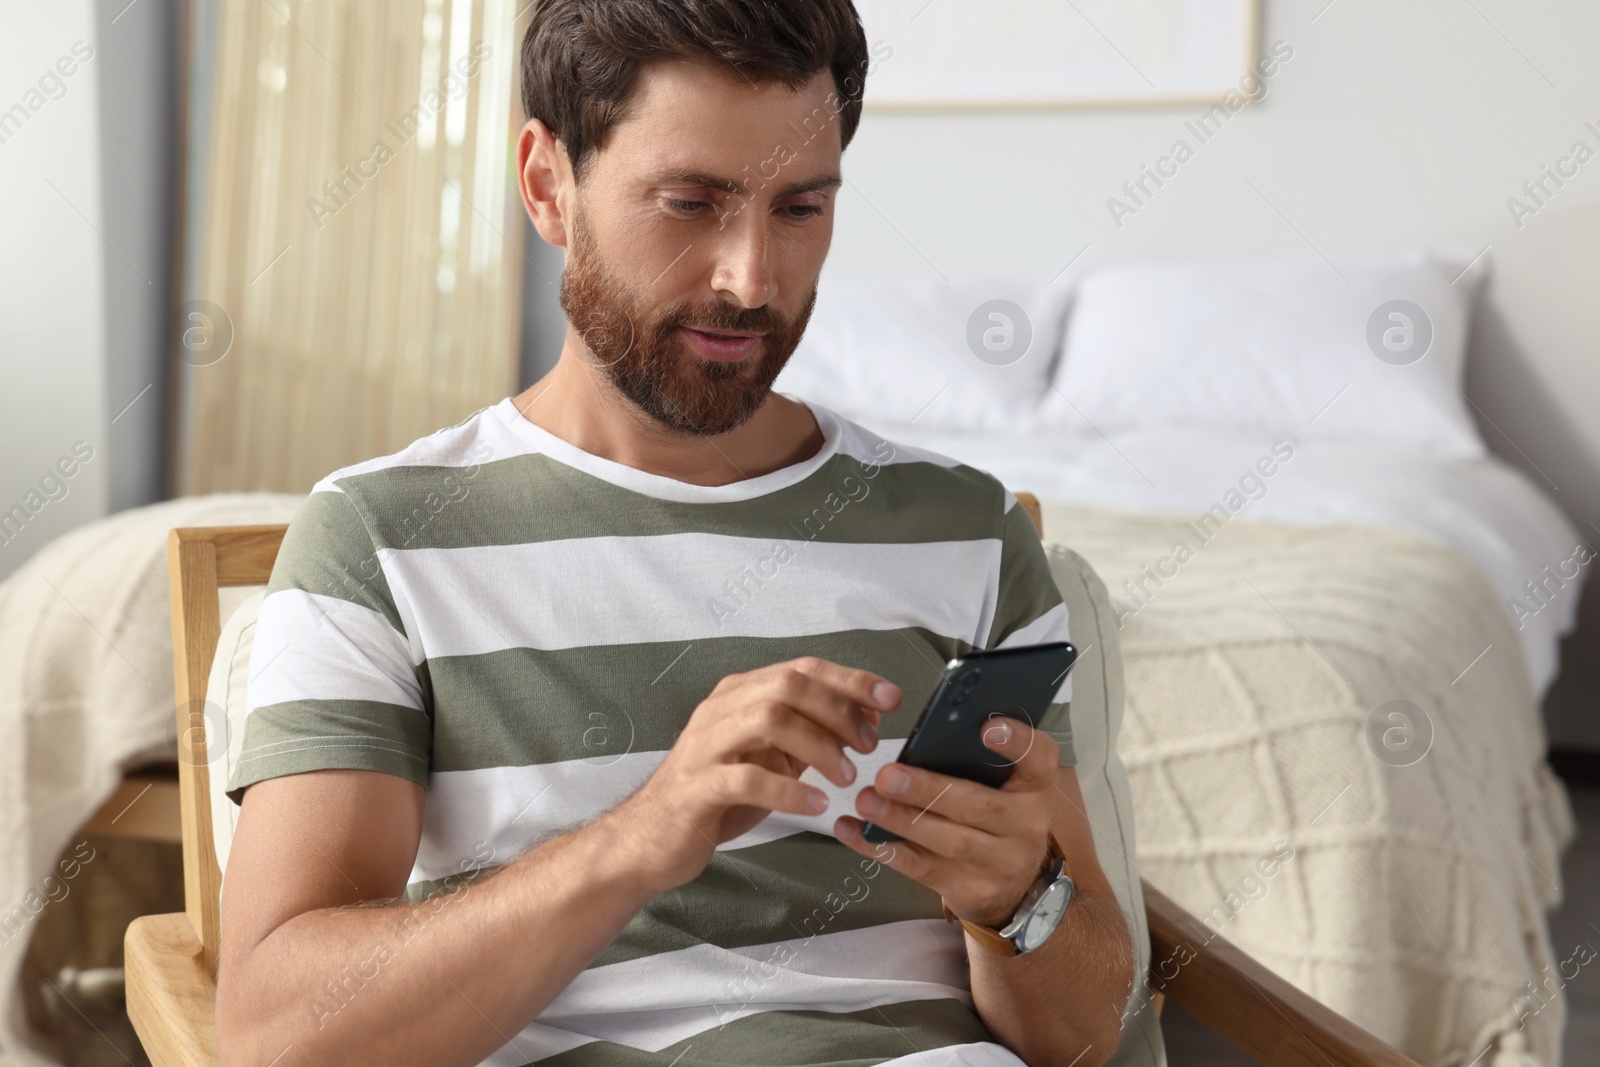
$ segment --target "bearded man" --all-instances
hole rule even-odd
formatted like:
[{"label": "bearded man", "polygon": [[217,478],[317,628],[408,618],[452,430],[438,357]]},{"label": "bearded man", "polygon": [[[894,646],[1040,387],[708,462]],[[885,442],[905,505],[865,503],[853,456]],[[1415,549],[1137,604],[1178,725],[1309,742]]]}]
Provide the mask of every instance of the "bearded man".
[{"label": "bearded man", "polygon": [[[480,1064],[1102,1064],[1114,1051],[1131,982],[1128,930],[1098,861],[1077,782],[1064,700],[1039,725],[1001,719],[984,740],[1012,772],[1000,789],[913,768],[895,760],[945,661],[968,651],[1064,640],[1067,616],[1034,530],[1014,498],[988,474],[881,438],[825,409],[770,389],[804,331],[832,234],[842,152],[856,131],[870,51],[850,0],[539,0],[524,43],[519,189],[538,234],[568,253],[561,296],[570,323],[557,366],[530,388],[391,455],[335,471],[317,485],[285,536],[256,630],[245,738],[227,793],[241,808],[224,887],[216,1027],[223,1064]],[[1069,871],[1074,893],[1047,938],[1020,951],[1000,933],[1043,884]],[[865,819],[901,835],[891,846],[863,841]]]}]

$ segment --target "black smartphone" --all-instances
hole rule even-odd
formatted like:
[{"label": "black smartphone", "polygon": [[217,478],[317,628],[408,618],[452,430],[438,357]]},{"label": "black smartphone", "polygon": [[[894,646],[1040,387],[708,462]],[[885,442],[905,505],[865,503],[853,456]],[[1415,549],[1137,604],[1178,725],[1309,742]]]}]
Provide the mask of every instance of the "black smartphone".
[{"label": "black smartphone", "polygon": [[[1077,650],[1067,641],[986,651],[978,649],[950,661],[939,684],[908,737],[897,762],[998,787],[1010,777],[1013,762],[984,745],[981,731],[992,716],[1006,716],[1037,726],[1060,689],[1077,656]],[[897,835],[868,821],[862,835],[869,842],[880,843],[898,839]]]}]

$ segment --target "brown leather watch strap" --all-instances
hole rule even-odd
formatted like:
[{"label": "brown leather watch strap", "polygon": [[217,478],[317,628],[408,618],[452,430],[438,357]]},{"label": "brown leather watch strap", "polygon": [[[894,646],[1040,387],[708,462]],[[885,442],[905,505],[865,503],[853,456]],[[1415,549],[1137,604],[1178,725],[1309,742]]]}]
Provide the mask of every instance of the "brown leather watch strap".
[{"label": "brown leather watch strap", "polygon": [[[963,928],[974,940],[996,954],[1012,958],[1018,954],[1016,947],[1010,940],[1000,935],[998,929],[984,926],[957,918],[941,896],[944,917],[947,922],[959,922]],[[1063,852],[1052,831],[1048,836],[1048,854],[1041,868],[1040,877],[1054,866],[1054,861],[1060,860],[1063,872],[1070,877],[1070,872]]]}]

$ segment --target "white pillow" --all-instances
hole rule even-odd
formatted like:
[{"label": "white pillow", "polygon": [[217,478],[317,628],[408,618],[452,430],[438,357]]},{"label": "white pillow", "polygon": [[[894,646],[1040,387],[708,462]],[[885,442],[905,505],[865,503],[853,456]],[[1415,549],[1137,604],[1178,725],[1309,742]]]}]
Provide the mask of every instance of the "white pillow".
[{"label": "white pillow", "polygon": [[[841,278],[824,274],[808,330],[774,388],[869,423],[896,422],[965,429],[1003,429],[1031,416],[1047,389],[1070,290],[1016,279],[954,284],[897,279]],[[991,303],[1008,301],[1010,308]]]},{"label": "white pillow", "polygon": [[1129,264],[1092,273],[1080,285],[1053,389],[1038,413],[1038,424],[1100,430],[1164,424],[1256,431],[1302,440],[1386,443],[1438,456],[1475,457],[1486,451],[1460,391],[1470,320],[1486,267],[1421,253],[1398,260],[1331,265],[1320,260]]}]

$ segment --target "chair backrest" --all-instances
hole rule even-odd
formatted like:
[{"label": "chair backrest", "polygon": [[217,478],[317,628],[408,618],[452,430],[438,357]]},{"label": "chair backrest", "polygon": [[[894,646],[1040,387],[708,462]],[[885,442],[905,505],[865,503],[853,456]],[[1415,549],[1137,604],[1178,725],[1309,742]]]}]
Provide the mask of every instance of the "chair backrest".
[{"label": "chair backrest", "polygon": [[215,977],[220,940],[220,901],[221,873],[214,844],[210,798],[208,735],[207,682],[220,631],[219,587],[266,585],[287,527],[274,525],[173,529],[169,535],[168,554],[173,645],[180,802],[186,912],[200,944],[206,968]]}]

